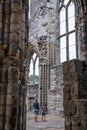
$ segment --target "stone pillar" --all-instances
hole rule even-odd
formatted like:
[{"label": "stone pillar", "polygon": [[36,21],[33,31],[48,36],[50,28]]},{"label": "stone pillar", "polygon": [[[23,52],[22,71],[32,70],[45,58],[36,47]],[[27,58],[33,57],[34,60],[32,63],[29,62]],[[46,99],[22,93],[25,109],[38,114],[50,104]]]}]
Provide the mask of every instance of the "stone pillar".
[{"label": "stone pillar", "polygon": [[80,52],[80,59],[83,60],[87,60],[87,28],[86,30],[87,26],[87,16],[85,15],[84,14],[81,18],[80,15],[77,23],[79,24],[77,24],[78,32],[78,47],[80,51],[79,54]]},{"label": "stone pillar", "polygon": [[40,103],[41,107],[45,102],[47,105],[47,91],[48,87],[47,84],[48,86],[47,82],[48,78],[47,77],[47,65],[46,64],[42,64],[41,66],[40,64]]},{"label": "stone pillar", "polygon": [[18,83],[19,77],[19,65],[20,61],[19,56],[19,42],[20,36],[19,38],[20,32],[20,24],[21,18],[20,20],[21,12],[21,2],[19,2],[11,1],[10,6],[11,4],[11,8],[10,25],[10,37],[9,54],[9,60],[8,77],[8,84],[7,88],[6,107],[6,115],[5,130],[11,130],[9,129],[16,130],[17,130],[18,114],[19,104],[18,106],[19,96],[19,87]]},{"label": "stone pillar", "polygon": [[65,130],[86,130],[87,128],[87,63],[85,62],[84,62],[77,60],[69,60],[71,61],[64,62],[63,65],[64,87],[64,105],[65,121]]},{"label": "stone pillar", "polygon": [[5,121],[6,107],[6,97],[7,93],[8,79],[8,54],[9,38],[9,14],[10,8],[7,8],[11,5],[10,4],[7,0],[5,1],[1,0],[0,3],[0,130],[4,129],[2,130],[4,130],[5,124],[6,119]]}]

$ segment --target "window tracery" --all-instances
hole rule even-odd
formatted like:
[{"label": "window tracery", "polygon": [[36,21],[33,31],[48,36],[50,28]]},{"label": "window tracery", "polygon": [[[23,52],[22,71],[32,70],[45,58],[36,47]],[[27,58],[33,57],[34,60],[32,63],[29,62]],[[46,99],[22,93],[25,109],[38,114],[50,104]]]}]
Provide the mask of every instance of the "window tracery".
[{"label": "window tracery", "polygon": [[60,33],[59,37],[60,45],[60,60],[61,62],[75,58],[76,58],[76,39],[75,24],[75,8],[74,3],[70,0],[61,0],[59,1],[60,7],[59,14],[60,18],[60,22],[59,20],[60,26]]}]

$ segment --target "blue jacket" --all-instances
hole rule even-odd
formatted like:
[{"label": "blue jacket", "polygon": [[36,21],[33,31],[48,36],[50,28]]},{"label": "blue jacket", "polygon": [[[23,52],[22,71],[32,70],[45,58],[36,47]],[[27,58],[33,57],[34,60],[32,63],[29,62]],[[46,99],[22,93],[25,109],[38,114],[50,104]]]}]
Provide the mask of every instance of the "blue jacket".
[{"label": "blue jacket", "polygon": [[39,111],[39,104],[36,100],[33,104],[34,109],[38,109]]}]

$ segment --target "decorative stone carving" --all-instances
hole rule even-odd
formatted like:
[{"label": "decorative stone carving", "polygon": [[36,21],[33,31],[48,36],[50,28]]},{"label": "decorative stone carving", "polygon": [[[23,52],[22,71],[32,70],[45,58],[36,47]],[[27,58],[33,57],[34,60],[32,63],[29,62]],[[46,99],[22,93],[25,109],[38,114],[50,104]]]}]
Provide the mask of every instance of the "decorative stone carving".
[{"label": "decorative stone carving", "polygon": [[43,21],[41,25],[43,26],[47,26],[48,22],[47,21]]},{"label": "decorative stone carving", "polygon": [[39,38],[38,39],[38,44],[40,52],[40,56],[44,58],[48,57],[47,56],[47,36],[43,36]]},{"label": "decorative stone carving", "polygon": [[44,17],[46,14],[47,16],[47,13],[48,9],[46,3],[41,3],[41,6],[38,7],[32,19],[33,19],[33,20],[37,18]]}]

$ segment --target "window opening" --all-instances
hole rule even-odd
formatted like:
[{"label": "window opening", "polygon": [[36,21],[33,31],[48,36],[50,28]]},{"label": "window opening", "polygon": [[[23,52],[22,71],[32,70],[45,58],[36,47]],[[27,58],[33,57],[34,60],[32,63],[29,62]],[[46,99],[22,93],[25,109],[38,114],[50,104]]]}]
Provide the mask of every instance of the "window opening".
[{"label": "window opening", "polygon": [[75,8],[74,3],[71,2],[71,0],[65,0],[64,2],[64,6],[62,6],[62,7],[59,14],[60,14],[60,37],[59,35],[60,43],[60,62],[65,62],[63,61],[69,60],[75,58],[76,58],[76,41],[75,26]]}]

